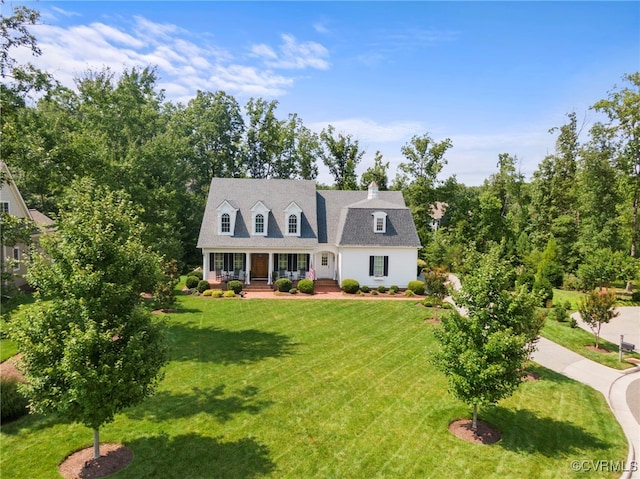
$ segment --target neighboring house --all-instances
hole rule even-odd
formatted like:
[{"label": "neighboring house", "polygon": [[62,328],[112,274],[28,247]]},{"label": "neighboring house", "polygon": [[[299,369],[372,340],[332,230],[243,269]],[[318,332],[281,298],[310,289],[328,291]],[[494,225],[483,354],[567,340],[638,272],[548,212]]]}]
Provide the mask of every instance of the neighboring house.
[{"label": "neighboring house", "polygon": [[[22,196],[16,185],[10,172],[7,166],[4,162],[0,162],[0,213],[6,213],[19,218],[26,218],[32,220],[38,228],[32,233],[31,237],[33,244],[37,244],[41,229],[47,228],[53,226],[53,221],[45,215],[34,209],[28,209]],[[26,270],[25,260],[29,251],[29,246],[25,244],[20,243],[16,244],[2,244],[0,253],[2,254],[1,263],[9,266],[11,272],[14,276],[14,282],[15,286],[20,287],[26,284],[24,277]]]},{"label": "neighboring house", "polygon": [[236,179],[214,178],[211,184],[197,247],[202,249],[204,278],[213,281],[234,277],[249,283],[254,280],[263,280],[271,284],[276,277],[285,275],[295,280],[301,278],[342,280],[348,278],[357,280],[361,285],[406,287],[409,281],[416,279],[417,252],[421,246],[410,210],[406,207],[401,191],[379,191],[374,182],[367,191],[316,190],[316,182],[309,180],[254,179]]},{"label": "neighboring house", "polygon": [[436,202],[434,206],[431,209],[431,219],[430,226],[433,231],[437,231],[440,227],[442,218],[444,215],[448,206],[447,203],[440,202]]}]

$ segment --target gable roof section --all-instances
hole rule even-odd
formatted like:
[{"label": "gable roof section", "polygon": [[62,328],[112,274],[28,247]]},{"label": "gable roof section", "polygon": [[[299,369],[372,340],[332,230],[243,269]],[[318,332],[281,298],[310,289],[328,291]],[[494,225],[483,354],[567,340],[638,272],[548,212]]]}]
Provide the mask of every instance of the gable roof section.
[{"label": "gable roof section", "polygon": [[0,186],[0,201],[8,201],[10,204],[10,214],[19,218],[27,218],[32,219],[31,214],[20,192],[6,163],[0,161],[0,173],[2,177],[2,183]]},{"label": "gable roof section", "polygon": [[[214,247],[231,248],[312,248],[318,243],[317,224],[316,187],[313,180],[251,179],[213,178],[211,184],[197,246],[199,248],[210,248]],[[226,200],[238,208],[234,236],[217,235],[218,214],[216,208]],[[252,227],[251,209],[260,200],[272,210],[268,215],[268,236],[251,235]],[[302,209],[301,220],[301,233],[299,237],[286,235],[285,210],[293,201]]]}]

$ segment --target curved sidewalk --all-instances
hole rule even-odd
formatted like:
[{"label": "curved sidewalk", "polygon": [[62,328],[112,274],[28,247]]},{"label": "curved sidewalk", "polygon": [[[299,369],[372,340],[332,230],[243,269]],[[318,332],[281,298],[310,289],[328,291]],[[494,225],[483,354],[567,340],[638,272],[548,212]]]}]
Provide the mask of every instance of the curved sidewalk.
[{"label": "curved sidewalk", "polygon": [[[640,478],[638,457],[640,453],[640,411],[634,410],[640,407],[636,394],[640,380],[640,368],[636,367],[623,371],[610,368],[585,358],[545,338],[540,337],[537,344],[538,348],[531,359],[543,366],[589,386],[602,393],[627,437],[629,445],[628,455],[625,464],[627,468],[637,470],[623,472],[621,478]],[[579,458],[586,460],[597,460],[601,458]],[[631,467],[633,463],[637,467]]]}]

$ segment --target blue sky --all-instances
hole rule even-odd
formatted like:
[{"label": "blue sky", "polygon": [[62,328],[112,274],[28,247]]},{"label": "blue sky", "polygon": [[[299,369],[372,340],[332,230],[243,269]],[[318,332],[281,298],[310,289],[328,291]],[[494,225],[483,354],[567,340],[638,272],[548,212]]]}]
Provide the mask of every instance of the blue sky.
[{"label": "blue sky", "polygon": [[[567,113],[575,111],[586,129],[599,117],[588,107],[607,94],[624,74],[640,70],[640,2],[295,2],[53,1],[19,2],[41,11],[43,23],[33,29],[44,55],[32,60],[25,51],[14,54],[21,60],[28,60],[49,71],[67,86],[89,69],[155,66],[168,100],[186,103],[198,89],[208,91],[224,90],[244,105],[251,96],[278,100],[280,118],[296,112],[307,127],[319,132],[330,123],[342,133],[351,134],[366,152],[359,169],[359,174],[372,164],[377,149],[390,164],[389,177],[395,177],[397,164],[403,160],[400,148],[414,136],[429,133],[434,140],[451,139],[454,147],[445,155],[448,162],[440,178],[455,174],[459,182],[476,186],[495,171],[499,152],[518,156],[522,172],[528,180],[540,161],[554,150],[555,137],[547,130],[565,123]],[[333,183],[326,169],[321,168],[320,182]],[[7,11],[13,3],[9,0],[1,8]]]}]

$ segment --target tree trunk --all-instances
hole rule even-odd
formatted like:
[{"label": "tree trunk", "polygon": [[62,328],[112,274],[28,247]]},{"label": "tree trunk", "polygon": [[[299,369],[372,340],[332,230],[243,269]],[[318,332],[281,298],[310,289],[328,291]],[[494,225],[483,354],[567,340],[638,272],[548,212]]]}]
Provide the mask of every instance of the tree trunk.
[{"label": "tree trunk", "polygon": [[473,407],[472,427],[472,429],[473,431],[477,431],[477,404],[474,404]]},{"label": "tree trunk", "polygon": [[100,452],[99,433],[99,429],[95,428],[93,432],[94,432],[94,451],[93,458],[96,459],[100,457]]}]

